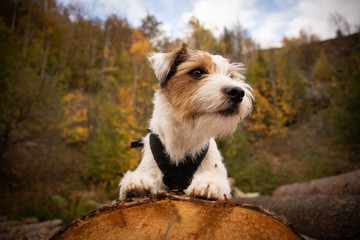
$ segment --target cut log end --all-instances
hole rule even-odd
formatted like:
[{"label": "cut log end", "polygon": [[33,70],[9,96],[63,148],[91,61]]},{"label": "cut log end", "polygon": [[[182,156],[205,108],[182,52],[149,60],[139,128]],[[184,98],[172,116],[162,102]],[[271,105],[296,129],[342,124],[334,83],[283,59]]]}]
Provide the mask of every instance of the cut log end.
[{"label": "cut log end", "polygon": [[182,196],[165,193],[160,193],[146,198],[138,199],[122,202],[115,201],[110,205],[102,207],[81,217],[66,227],[62,229],[50,239],[52,240],[69,239],[106,239],[110,240],[115,239],[302,239],[293,226],[285,219],[268,210],[258,206],[226,200],[220,201],[211,201],[199,199],[187,196]]}]

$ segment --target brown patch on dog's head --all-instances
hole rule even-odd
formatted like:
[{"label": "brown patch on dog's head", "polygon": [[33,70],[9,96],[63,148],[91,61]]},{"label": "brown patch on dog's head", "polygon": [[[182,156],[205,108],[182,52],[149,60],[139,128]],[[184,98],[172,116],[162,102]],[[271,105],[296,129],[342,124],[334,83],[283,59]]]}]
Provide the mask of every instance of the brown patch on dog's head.
[{"label": "brown patch on dog's head", "polygon": [[149,54],[148,58],[151,66],[153,69],[156,76],[159,81],[160,86],[164,86],[168,83],[167,82],[174,74],[176,72],[177,66],[184,62],[186,60],[187,52],[187,45],[184,43],[181,48],[178,49],[174,51],[167,53],[153,53]]},{"label": "brown patch on dog's head", "polygon": [[209,74],[216,72],[216,65],[213,61],[211,56],[208,52],[190,50],[183,47],[178,53],[177,58],[174,62],[170,71],[169,72],[167,80],[165,84],[161,85],[161,90],[168,100],[183,120],[190,120],[201,114],[203,110],[198,106],[194,105],[192,101],[192,97],[204,82],[201,80]]},{"label": "brown patch on dog's head", "polygon": [[176,51],[173,57],[173,61],[168,73],[164,81],[160,82],[160,86],[163,87],[165,86],[170,79],[174,76],[177,71],[177,67],[184,62],[185,62],[188,55],[187,43],[183,43],[182,47]]}]

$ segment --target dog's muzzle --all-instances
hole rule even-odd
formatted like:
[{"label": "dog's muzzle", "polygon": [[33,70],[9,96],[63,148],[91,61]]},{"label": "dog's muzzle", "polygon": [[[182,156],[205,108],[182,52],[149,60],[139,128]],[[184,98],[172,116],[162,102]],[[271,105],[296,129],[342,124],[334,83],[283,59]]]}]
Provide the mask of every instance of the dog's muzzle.
[{"label": "dog's muzzle", "polygon": [[239,104],[242,102],[245,95],[245,91],[239,87],[231,86],[232,87],[228,87],[223,90],[225,95],[227,99],[226,102],[227,107],[217,112],[224,116],[226,117],[234,115],[239,113]]},{"label": "dog's muzzle", "polygon": [[233,87],[228,87],[223,90],[225,95],[227,99],[227,107],[219,111],[220,114],[226,117],[234,115],[239,113],[239,105],[242,101],[243,100],[245,95],[245,91],[239,87],[237,87],[231,86]]},{"label": "dog's muzzle", "polygon": [[228,87],[224,89],[224,92],[229,99],[235,104],[237,104],[241,102],[242,101],[245,94],[244,90],[239,87],[235,87],[231,86],[233,87]]}]

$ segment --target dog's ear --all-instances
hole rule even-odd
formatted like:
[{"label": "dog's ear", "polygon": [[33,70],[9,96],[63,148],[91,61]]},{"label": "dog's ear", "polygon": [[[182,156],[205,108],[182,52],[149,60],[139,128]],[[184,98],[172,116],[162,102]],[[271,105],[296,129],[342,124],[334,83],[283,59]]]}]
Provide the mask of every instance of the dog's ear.
[{"label": "dog's ear", "polygon": [[177,66],[184,62],[186,59],[188,50],[187,46],[184,42],[182,46],[182,47],[178,49],[175,51],[168,53],[154,53],[150,54],[148,58],[156,76],[159,81],[160,86],[165,86],[167,82],[176,72]]}]

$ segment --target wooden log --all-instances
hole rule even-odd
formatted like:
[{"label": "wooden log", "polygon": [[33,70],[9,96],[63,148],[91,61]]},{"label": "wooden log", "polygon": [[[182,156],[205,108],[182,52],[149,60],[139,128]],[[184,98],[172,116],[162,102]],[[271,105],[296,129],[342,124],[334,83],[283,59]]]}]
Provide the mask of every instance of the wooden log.
[{"label": "wooden log", "polygon": [[255,198],[249,198],[237,199],[241,201],[266,207],[278,214],[286,216],[302,234],[317,239],[325,239],[329,240],[333,239],[346,240],[360,239],[360,196],[344,195],[299,195],[295,196],[262,196]]},{"label": "wooden log", "polygon": [[260,207],[248,204],[239,203],[227,200],[221,201],[208,201],[186,196],[182,196],[165,193],[161,193],[147,198],[134,200],[127,202],[115,202],[110,205],[99,208],[99,209],[79,218],[53,236],[50,240],[61,240],[82,239],[93,240],[104,239],[108,240],[117,239],[190,239],[303,239],[288,221],[272,212]]},{"label": "wooden log", "polygon": [[330,177],[318,179],[313,180],[309,182],[300,183],[296,183],[279,187],[273,192],[273,196],[297,195],[308,194],[315,194],[338,195],[344,194],[351,195],[360,195],[360,170],[347,173]]},{"label": "wooden log", "polygon": [[50,229],[54,227],[59,226],[61,225],[62,221],[61,219],[53,219],[55,220],[50,220],[36,223],[28,224],[21,226],[18,227],[18,232],[22,233],[23,234],[33,230],[40,229]]},{"label": "wooden log", "polygon": [[62,220],[56,219],[40,222],[35,218],[27,218],[20,221],[5,221],[0,223],[0,240],[26,239],[39,239],[38,235],[39,236],[47,236],[49,237],[53,235],[61,228]]}]

